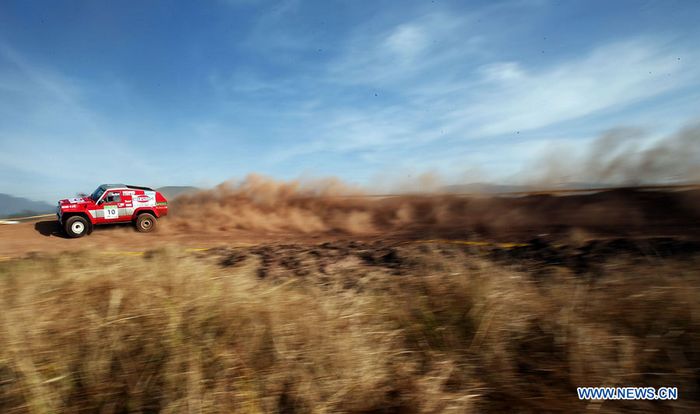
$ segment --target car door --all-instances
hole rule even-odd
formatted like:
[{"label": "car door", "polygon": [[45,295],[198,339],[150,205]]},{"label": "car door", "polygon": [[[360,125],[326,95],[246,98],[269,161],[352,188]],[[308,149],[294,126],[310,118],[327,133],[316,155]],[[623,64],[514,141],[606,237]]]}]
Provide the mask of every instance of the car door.
[{"label": "car door", "polygon": [[129,221],[130,217],[126,215],[124,204],[120,190],[107,190],[106,194],[103,197],[99,208],[97,212],[98,218],[98,223],[107,223]]}]

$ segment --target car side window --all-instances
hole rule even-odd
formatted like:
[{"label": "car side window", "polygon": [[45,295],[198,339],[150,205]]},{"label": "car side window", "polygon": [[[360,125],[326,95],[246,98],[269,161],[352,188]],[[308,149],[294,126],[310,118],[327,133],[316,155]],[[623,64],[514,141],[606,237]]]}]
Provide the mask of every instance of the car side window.
[{"label": "car side window", "polygon": [[109,192],[105,198],[105,202],[114,203],[120,203],[121,201],[121,197],[120,193],[116,192]]}]

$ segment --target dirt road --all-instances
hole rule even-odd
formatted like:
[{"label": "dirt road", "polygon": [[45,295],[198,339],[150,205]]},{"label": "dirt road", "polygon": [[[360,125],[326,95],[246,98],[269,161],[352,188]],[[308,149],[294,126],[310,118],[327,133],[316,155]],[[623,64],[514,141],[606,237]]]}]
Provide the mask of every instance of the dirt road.
[{"label": "dirt road", "polygon": [[384,199],[288,198],[261,203],[248,200],[237,194],[233,197],[206,198],[202,201],[175,200],[171,215],[160,221],[158,231],[147,234],[136,233],[129,225],[99,227],[89,236],[79,239],[68,239],[63,235],[54,219],[0,226],[0,257],[17,257],[33,252],[52,253],[71,250],[91,249],[114,250],[125,252],[146,250],[168,246],[183,248],[199,248],[259,244],[314,244],[339,240],[375,241],[380,240],[400,242],[414,240],[439,239],[505,242],[526,242],[538,238],[574,243],[597,238],[645,238],[658,236],[700,240],[700,190],[678,191],[640,191],[628,189],[616,189],[597,193],[561,196],[540,194],[515,197],[464,197],[444,195],[392,197]]}]

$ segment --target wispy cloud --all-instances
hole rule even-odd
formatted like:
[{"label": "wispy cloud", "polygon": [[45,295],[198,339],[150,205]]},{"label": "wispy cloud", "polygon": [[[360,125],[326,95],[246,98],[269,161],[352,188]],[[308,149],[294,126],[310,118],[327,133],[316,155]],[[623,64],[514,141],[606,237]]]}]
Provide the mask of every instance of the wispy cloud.
[{"label": "wispy cloud", "polygon": [[[536,129],[589,115],[600,111],[616,109],[696,83],[700,80],[699,74],[691,65],[693,52],[675,49],[669,44],[650,39],[635,39],[600,46],[583,56],[560,62],[543,70],[528,70],[516,62],[487,65],[481,68],[481,82],[474,95],[464,102],[461,109],[453,111],[446,116],[451,131],[470,130],[469,136],[481,136]],[[687,59],[679,60],[681,54]]]},{"label": "wispy cloud", "polygon": [[369,25],[358,28],[345,43],[339,57],[330,63],[328,73],[329,80],[341,84],[358,84],[369,85],[387,90],[397,87],[406,87],[408,82],[418,85],[423,84],[420,80],[416,82],[416,78],[430,71],[432,78],[451,73],[451,70],[439,70],[457,62],[464,64],[463,60],[478,54],[482,40],[481,36],[470,29],[475,17],[471,15],[452,16],[441,12],[433,12],[390,26],[372,30]]},{"label": "wispy cloud", "polygon": [[[383,86],[381,94],[396,94],[376,106],[369,95],[365,97],[366,102],[355,102],[351,108],[329,102],[309,114],[315,125],[307,136],[314,144],[304,141],[300,144],[310,152],[322,147],[331,151],[385,151],[387,147],[399,145],[420,146],[445,140],[452,145],[467,145],[474,140],[538,130],[603,112],[616,111],[658,96],[697,84],[700,74],[692,65],[694,52],[674,48],[658,40],[634,39],[597,46],[582,55],[555,62],[545,67],[531,68],[520,62],[497,62],[481,64],[471,68],[461,59],[469,53],[469,46],[441,64],[466,68],[461,79],[451,74],[449,81],[439,78],[427,64],[412,65],[410,78],[403,70],[387,70],[393,61],[377,51],[395,43],[402,44],[396,37],[430,36],[423,32],[405,29],[412,26],[404,24],[375,41],[378,50],[359,53],[355,61],[360,63],[348,66],[349,56],[331,64],[329,72],[320,81],[337,87],[339,95],[344,89],[343,81]],[[399,57],[409,60],[426,52],[421,39],[415,49],[408,46]],[[400,69],[405,62],[400,59],[393,65]]]},{"label": "wispy cloud", "polygon": [[[154,172],[154,168],[129,148],[121,137],[115,135],[114,130],[105,118],[90,109],[83,92],[84,86],[74,80],[34,63],[4,42],[0,42],[0,92],[4,98],[0,102],[0,166],[20,173],[42,176],[44,182],[28,184],[8,176],[0,182],[3,191],[9,191],[19,195],[37,193],[31,185],[45,188],[59,180],[68,181],[88,186],[94,186],[93,171],[110,172],[115,179],[119,178]],[[124,174],[126,164],[133,174]]]}]

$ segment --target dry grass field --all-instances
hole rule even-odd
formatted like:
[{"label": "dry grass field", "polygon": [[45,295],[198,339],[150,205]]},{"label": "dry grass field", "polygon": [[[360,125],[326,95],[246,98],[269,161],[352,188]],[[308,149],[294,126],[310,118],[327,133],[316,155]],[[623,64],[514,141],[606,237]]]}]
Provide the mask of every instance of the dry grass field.
[{"label": "dry grass field", "polygon": [[[208,413],[387,413],[570,412],[697,412],[700,408],[700,252],[696,243],[652,238],[644,242],[609,241],[570,246],[541,245],[506,249],[450,243],[405,243],[338,241],[316,244],[269,244],[194,253],[163,247],[133,257],[85,251],[60,254],[42,253],[0,262],[0,413],[155,413],[203,412]],[[680,395],[677,401],[578,401],[576,386],[677,386]]]}]

